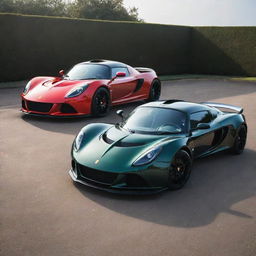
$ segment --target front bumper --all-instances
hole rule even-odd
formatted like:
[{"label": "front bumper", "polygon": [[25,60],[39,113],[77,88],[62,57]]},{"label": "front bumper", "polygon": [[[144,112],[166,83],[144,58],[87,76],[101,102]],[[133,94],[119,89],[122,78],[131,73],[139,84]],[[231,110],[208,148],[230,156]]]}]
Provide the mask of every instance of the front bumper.
[{"label": "front bumper", "polygon": [[90,112],[89,106],[86,105],[79,102],[77,103],[72,102],[54,103],[48,103],[32,101],[27,100],[23,98],[22,99],[22,106],[21,111],[25,114],[40,116],[57,117],[68,117],[87,116],[91,113]]},{"label": "front bumper", "polygon": [[86,186],[89,187],[108,192],[113,193],[119,194],[136,195],[142,195],[155,194],[163,191],[167,189],[167,187],[130,187],[126,185],[128,184],[122,183],[122,182],[115,185],[106,184],[92,179],[83,177],[77,170],[75,171],[72,167],[69,171],[69,174],[74,182],[77,182]]}]

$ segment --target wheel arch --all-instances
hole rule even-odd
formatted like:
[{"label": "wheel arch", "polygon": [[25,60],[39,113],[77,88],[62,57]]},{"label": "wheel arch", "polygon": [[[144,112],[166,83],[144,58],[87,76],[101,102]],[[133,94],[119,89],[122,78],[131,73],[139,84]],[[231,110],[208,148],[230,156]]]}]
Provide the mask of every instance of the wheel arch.
[{"label": "wheel arch", "polygon": [[245,126],[247,132],[248,130],[248,126],[246,122],[242,123],[240,127],[243,125]]},{"label": "wheel arch", "polygon": [[156,77],[152,79],[151,86],[150,86],[151,88],[156,80],[160,85],[161,88],[161,80],[157,77]]},{"label": "wheel arch", "polygon": [[187,145],[187,138],[179,138],[181,139],[177,139],[166,144],[163,148],[163,152],[164,160],[162,161],[170,162],[172,161],[174,156],[181,150],[184,150],[191,158],[193,161],[193,154],[191,150]]},{"label": "wheel arch", "polygon": [[243,127],[244,126],[246,130],[246,134],[248,131],[248,127],[246,123],[247,122],[242,122],[235,130],[235,135],[234,139],[236,137],[239,132],[242,126]]},{"label": "wheel arch", "polygon": [[191,158],[192,159],[193,159],[193,155],[191,150],[186,146],[181,147],[179,150],[183,150],[187,152]]},{"label": "wheel arch", "polygon": [[[108,86],[107,85],[101,84],[102,85],[97,86],[91,95],[90,113],[93,115],[95,115],[95,113],[93,113],[93,106],[94,98],[98,90],[99,91],[101,89],[107,90],[106,91],[108,94],[109,100],[108,105],[109,103],[108,110],[111,107],[112,103],[111,91],[110,90]],[[104,116],[103,114],[102,116]]]},{"label": "wheel arch", "polygon": [[100,88],[106,89],[109,94],[110,100],[110,105],[112,102],[111,97],[111,93],[110,89],[107,85],[103,84],[100,84],[100,85],[96,87],[92,94],[91,99],[93,99],[93,96],[94,98],[96,92],[100,89],[102,89]]},{"label": "wheel arch", "polygon": [[155,82],[158,82],[159,84],[160,92],[159,99],[161,96],[162,86],[161,81],[158,77],[154,77],[156,78],[153,78],[150,84],[148,94],[148,99],[147,97],[146,102],[148,102],[152,101],[151,98],[151,90],[154,85]]}]

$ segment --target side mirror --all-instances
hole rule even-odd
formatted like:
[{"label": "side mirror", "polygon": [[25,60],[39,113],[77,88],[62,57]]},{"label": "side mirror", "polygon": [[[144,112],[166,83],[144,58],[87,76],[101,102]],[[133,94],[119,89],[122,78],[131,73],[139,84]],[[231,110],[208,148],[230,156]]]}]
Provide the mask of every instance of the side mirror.
[{"label": "side mirror", "polygon": [[118,110],[117,109],[116,114],[122,118],[123,121],[124,119],[123,112],[125,111],[122,110]]},{"label": "side mirror", "polygon": [[125,77],[126,75],[126,73],[124,72],[117,72],[116,75],[107,83],[109,84],[115,80],[115,79],[119,77],[120,78],[121,77]]},{"label": "side mirror", "polygon": [[116,77],[125,77],[126,75],[126,73],[124,72],[117,72],[116,75]]},{"label": "side mirror", "polygon": [[200,130],[209,129],[210,127],[210,125],[206,123],[199,123],[196,128],[196,129]]},{"label": "side mirror", "polygon": [[65,75],[64,70],[60,70],[59,73],[62,77]]}]

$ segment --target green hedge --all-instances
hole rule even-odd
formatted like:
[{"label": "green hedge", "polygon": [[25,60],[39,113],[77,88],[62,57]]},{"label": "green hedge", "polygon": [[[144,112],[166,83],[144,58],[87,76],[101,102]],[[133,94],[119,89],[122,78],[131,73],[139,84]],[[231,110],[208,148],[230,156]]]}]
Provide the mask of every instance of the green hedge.
[{"label": "green hedge", "polygon": [[189,68],[188,51],[183,49],[188,49],[189,35],[190,28],[184,27],[160,25],[125,22],[109,22],[86,20],[15,15],[7,14],[0,14],[0,34],[5,36],[0,36],[0,43],[1,47],[0,52],[1,59],[0,80],[2,81],[26,79],[38,75],[55,75],[61,69],[67,69],[76,63],[95,58],[101,58],[121,61],[129,64],[133,66],[144,66],[154,68],[159,74],[176,73],[187,73]]},{"label": "green hedge", "polygon": [[226,75],[237,75],[256,76],[256,27],[196,27],[193,30],[192,39],[191,73]]},{"label": "green hedge", "polygon": [[121,61],[134,66],[142,66],[154,68],[160,74],[189,74],[242,75],[256,76],[256,27],[188,27],[126,22],[115,22],[51,17],[29,16],[10,14],[0,14],[0,81],[10,81],[27,79],[40,75],[55,75],[61,69],[67,69],[76,63],[95,58],[101,58]]}]

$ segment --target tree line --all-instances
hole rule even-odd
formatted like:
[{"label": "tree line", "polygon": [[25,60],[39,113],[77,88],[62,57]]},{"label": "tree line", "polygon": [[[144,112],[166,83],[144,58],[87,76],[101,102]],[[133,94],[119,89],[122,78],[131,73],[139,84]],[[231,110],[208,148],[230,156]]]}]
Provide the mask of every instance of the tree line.
[{"label": "tree line", "polygon": [[125,8],[122,0],[1,0],[0,8],[0,12],[5,13],[15,13],[36,15],[55,16],[62,16],[74,18],[99,19],[106,20],[138,21],[142,22],[138,15],[138,9],[135,7],[129,8]]}]

